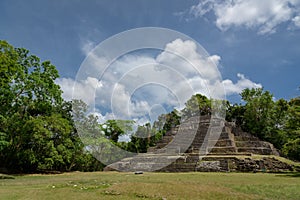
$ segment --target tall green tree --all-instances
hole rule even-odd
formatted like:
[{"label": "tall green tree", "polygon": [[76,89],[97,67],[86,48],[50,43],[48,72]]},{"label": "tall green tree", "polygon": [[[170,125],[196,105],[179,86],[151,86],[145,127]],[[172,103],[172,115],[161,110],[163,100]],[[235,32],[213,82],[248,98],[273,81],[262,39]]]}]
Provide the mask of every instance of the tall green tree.
[{"label": "tall green tree", "polygon": [[285,129],[286,134],[288,139],[287,140],[283,147],[283,153],[288,157],[292,159],[300,161],[300,97],[298,97],[290,100],[289,102],[288,117]]},{"label": "tall green tree", "polygon": [[244,123],[243,125],[244,129],[245,129],[251,133],[263,138],[270,134],[273,128],[273,124],[272,117],[274,105],[273,99],[273,95],[269,92],[268,91],[264,91],[263,88],[256,88],[250,89],[246,88],[248,89],[243,90],[241,94],[242,99],[246,102],[245,106],[244,119]]},{"label": "tall green tree", "polygon": [[245,106],[244,106],[240,104],[236,104],[230,105],[229,101],[227,104],[226,116],[226,120],[228,121],[235,122],[236,125],[241,126],[244,124],[244,120]]},{"label": "tall green tree", "polygon": [[287,101],[283,99],[278,99],[280,100],[275,101],[273,109],[272,118],[272,122],[271,124],[273,127],[270,132],[265,138],[270,142],[274,144],[278,149],[281,149],[288,139],[288,135],[286,133],[286,126],[288,118],[288,115],[289,105]]},{"label": "tall green tree", "polygon": [[83,155],[83,146],[74,127],[71,112],[71,104],[64,101],[61,96],[62,92],[59,87],[54,81],[60,76],[54,65],[47,61],[41,62],[38,57],[29,53],[29,51],[23,48],[15,48],[4,41],[0,41],[0,106],[0,168],[4,168],[18,172],[31,172],[39,170],[57,170],[64,171],[81,168],[76,165],[77,160]]},{"label": "tall green tree", "polygon": [[[0,62],[1,68],[0,72],[1,78],[0,86],[1,90],[0,101],[1,105],[0,114],[1,121],[0,123],[1,143],[1,150],[2,165],[13,167],[27,168],[32,168],[35,163],[34,159],[31,155],[25,156],[22,154],[30,154],[27,152],[32,151],[33,137],[34,131],[25,133],[25,130],[30,122],[35,122],[44,117],[44,121],[50,119],[56,107],[58,107],[63,103],[61,96],[62,92],[59,87],[54,81],[59,76],[57,71],[53,65],[49,61],[41,62],[39,58],[36,56],[29,54],[29,51],[23,48],[14,48],[5,41],[0,41]],[[57,120],[62,119],[57,116]]]}]

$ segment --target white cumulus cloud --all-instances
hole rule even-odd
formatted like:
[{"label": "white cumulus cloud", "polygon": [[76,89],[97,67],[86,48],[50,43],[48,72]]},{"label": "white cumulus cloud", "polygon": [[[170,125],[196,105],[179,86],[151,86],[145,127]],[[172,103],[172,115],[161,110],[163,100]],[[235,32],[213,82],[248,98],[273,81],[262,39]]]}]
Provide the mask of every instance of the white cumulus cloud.
[{"label": "white cumulus cloud", "polygon": [[257,30],[259,34],[270,34],[276,32],[276,28],[281,24],[287,22],[291,23],[292,21],[297,26],[299,25],[298,22],[299,19],[295,16],[300,12],[300,0],[203,0],[205,1],[200,0],[199,4],[195,5],[190,8],[190,13],[196,17],[202,17],[206,15],[210,12],[214,13],[216,18],[215,23],[218,28],[224,31],[230,28],[235,26],[237,27],[242,26],[251,29]]},{"label": "white cumulus cloud", "polygon": [[237,76],[239,78],[237,82],[238,83],[233,83],[232,80],[227,79],[222,81],[222,85],[223,84],[227,95],[237,94],[241,93],[243,89],[248,88],[260,88],[263,86],[259,83],[257,83],[253,82],[245,77],[243,74],[238,73]]},{"label": "white cumulus cloud", "polygon": [[294,17],[292,21],[293,21],[295,26],[300,28],[300,16],[295,16],[297,17]]},{"label": "white cumulus cloud", "polygon": [[[87,79],[86,80],[78,81],[73,80],[75,79],[69,78],[60,78],[56,80],[56,82],[61,88],[63,92],[62,96],[65,100],[80,99],[82,100],[89,105],[93,103],[95,99],[95,90],[100,88],[104,86],[103,85],[102,82],[97,79],[93,77],[87,77]],[[73,89],[76,88],[76,90]]]},{"label": "white cumulus cloud", "polygon": [[164,112],[171,108],[183,109],[184,104],[193,94],[198,93],[214,98],[225,98],[221,95],[225,92],[229,95],[240,93],[244,88],[261,87],[261,85],[252,81],[241,74],[238,74],[238,80],[235,84],[232,80],[222,80],[219,72],[217,66],[221,60],[220,55],[213,55],[209,56],[203,49],[198,49],[194,41],[177,39],[165,45],[165,49],[157,54],[134,54],[124,55],[108,66],[103,74],[99,74],[98,66],[106,67],[107,63],[105,58],[97,56],[94,52],[89,54],[90,58],[86,63],[91,71],[89,72],[82,72],[83,76],[77,76],[76,80],[69,78],[61,78],[56,81],[61,87],[64,92],[63,96],[66,100],[77,99],[81,99],[91,106],[95,106],[93,110],[95,115],[97,115],[101,121],[112,118],[133,119],[139,122],[144,122]]}]

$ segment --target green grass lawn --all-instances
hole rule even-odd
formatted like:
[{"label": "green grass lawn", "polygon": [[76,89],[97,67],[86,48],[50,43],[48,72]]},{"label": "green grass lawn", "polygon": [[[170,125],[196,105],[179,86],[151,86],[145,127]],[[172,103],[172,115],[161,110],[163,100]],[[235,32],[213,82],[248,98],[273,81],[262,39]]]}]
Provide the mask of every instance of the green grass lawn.
[{"label": "green grass lawn", "polygon": [[174,199],[242,199],[281,199],[300,199],[300,178],[299,174],[283,174],[241,173],[145,173],[141,175],[135,175],[131,173],[101,172],[85,173],[76,172],[56,175],[33,175],[15,176],[15,179],[0,179],[0,199],[10,200],[13,199],[51,199],[55,200],[66,199],[89,199],[87,200],[100,199],[165,199],[169,200]]}]

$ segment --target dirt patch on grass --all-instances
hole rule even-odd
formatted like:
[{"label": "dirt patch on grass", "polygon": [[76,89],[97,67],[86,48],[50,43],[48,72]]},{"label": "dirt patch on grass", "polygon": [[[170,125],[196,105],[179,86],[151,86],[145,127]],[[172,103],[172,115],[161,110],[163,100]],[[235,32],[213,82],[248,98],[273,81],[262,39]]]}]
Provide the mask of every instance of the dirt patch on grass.
[{"label": "dirt patch on grass", "polygon": [[12,176],[4,174],[0,174],[0,179],[16,179]]}]

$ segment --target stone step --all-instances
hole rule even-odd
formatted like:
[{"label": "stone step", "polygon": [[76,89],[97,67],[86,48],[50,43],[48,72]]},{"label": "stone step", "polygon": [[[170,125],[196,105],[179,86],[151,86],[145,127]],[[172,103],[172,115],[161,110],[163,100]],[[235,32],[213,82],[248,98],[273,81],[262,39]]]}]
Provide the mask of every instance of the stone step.
[{"label": "stone step", "polygon": [[223,147],[230,146],[234,146],[234,141],[230,139],[221,139],[217,140],[210,140],[210,142],[214,142],[215,143],[214,146],[217,147]]},{"label": "stone step", "polygon": [[237,152],[234,152],[230,153],[208,153],[206,158],[213,157],[211,158],[219,157],[223,158],[221,157],[224,156],[224,158],[228,158],[232,157],[234,158],[236,156],[251,156],[254,154],[250,153]]},{"label": "stone step", "polygon": [[253,141],[249,140],[251,141],[247,140],[249,141],[235,141],[236,145],[236,147],[259,147],[270,148],[270,143],[262,141]]},{"label": "stone step", "polygon": [[147,150],[148,153],[150,153],[154,152],[157,148],[158,147],[149,147]]},{"label": "stone step", "polygon": [[157,149],[160,149],[168,145],[168,143],[157,143],[156,145]]},{"label": "stone step", "polygon": [[273,150],[269,148],[260,147],[254,148],[256,147],[238,147],[237,150],[237,152],[248,152],[256,154],[265,155],[271,155],[273,154]]},{"label": "stone step", "polygon": [[195,171],[196,163],[184,163],[180,164],[176,163],[173,163],[157,171],[164,172],[188,172]]},{"label": "stone step", "polygon": [[157,143],[168,143],[173,140],[174,136],[165,136]]},{"label": "stone step", "polygon": [[221,132],[221,134],[220,134],[218,139],[230,139],[229,134],[226,132]]},{"label": "stone step", "polygon": [[236,148],[233,146],[230,146],[226,147],[216,147],[208,148],[209,153],[223,153],[236,152]]},{"label": "stone step", "polygon": [[260,141],[258,138],[250,136],[235,136],[234,139],[235,137],[235,141]]}]

